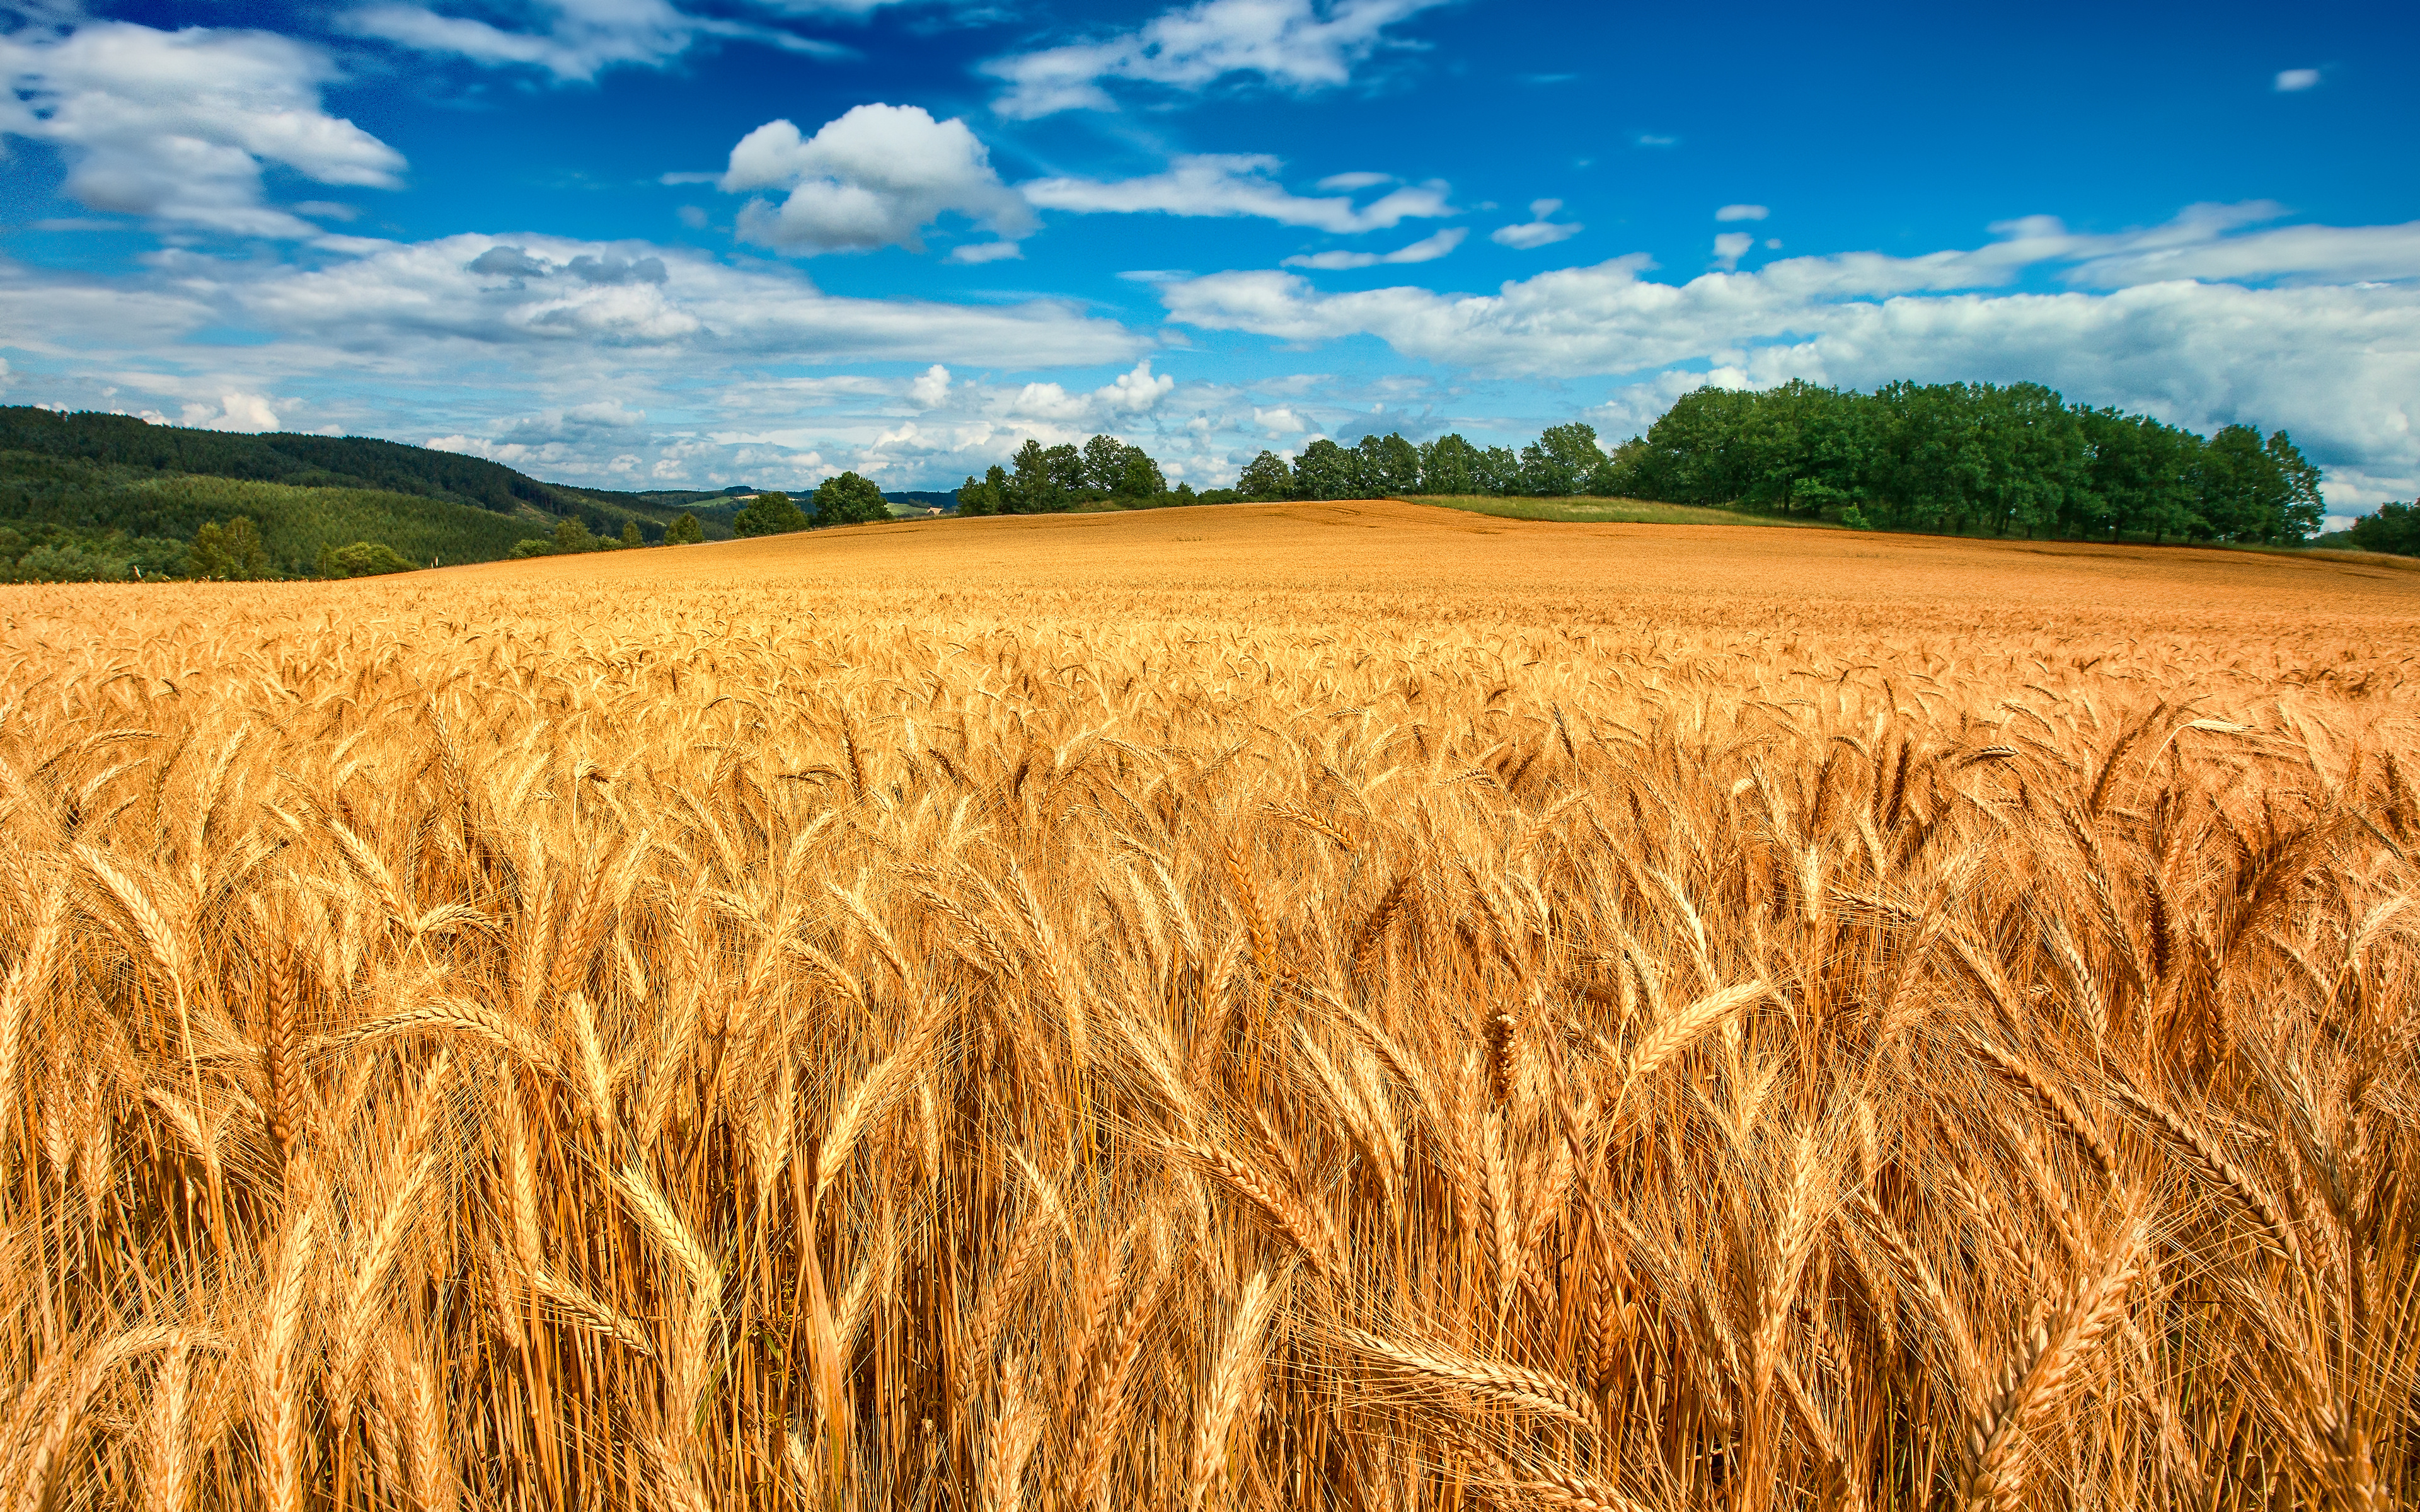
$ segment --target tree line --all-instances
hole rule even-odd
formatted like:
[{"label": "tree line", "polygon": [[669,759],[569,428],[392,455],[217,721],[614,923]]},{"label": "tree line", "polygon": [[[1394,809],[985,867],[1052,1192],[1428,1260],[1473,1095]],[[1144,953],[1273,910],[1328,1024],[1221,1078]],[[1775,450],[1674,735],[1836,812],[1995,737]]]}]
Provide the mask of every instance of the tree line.
[{"label": "tree line", "polygon": [[1266,450],[1243,471],[1236,496],[1257,500],[1434,495],[1629,498],[1834,519],[1854,526],[1930,531],[2293,544],[2318,533],[2323,510],[2319,473],[2286,434],[2234,424],[2208,438],[2141,414],[2069,404],[2041,384],[1894,383],[1869,393],[1795,381],[1763,392],[1706,387],[1683,396],[1645,433],[1606,451],[1586,422],[1552,426],[1527,447],[1480,446],[1454,433],[1417,445],[1397,434],[1363,436],[1355,445],[1314,440],[1291,463]]}]

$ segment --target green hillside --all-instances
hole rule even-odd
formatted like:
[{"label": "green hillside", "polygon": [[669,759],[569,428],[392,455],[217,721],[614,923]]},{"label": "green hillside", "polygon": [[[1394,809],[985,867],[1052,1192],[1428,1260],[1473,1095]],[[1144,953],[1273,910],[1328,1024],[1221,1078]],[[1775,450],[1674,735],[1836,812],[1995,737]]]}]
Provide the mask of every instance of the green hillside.
[{"label": "green hillside", "polygon": [[178,576],[186,570],[186,548],[203,525],[244,517],[256,525],[272,572],[308,576],[325,549],[365,541],[385,545],[414,563],[486,561],[511,555],[520,542],[550,540],[565,520],[613,540],[635,520],[642,540],[652,543],[684,512],[695,514],[709,539],[729,537],[737,504],[721,493],[686,490],[626,492],[548,484],[490,461],[378,440],[283,434],[234,435],[148,424],[132,417],[0,406],[0,579],[109,579]]}]

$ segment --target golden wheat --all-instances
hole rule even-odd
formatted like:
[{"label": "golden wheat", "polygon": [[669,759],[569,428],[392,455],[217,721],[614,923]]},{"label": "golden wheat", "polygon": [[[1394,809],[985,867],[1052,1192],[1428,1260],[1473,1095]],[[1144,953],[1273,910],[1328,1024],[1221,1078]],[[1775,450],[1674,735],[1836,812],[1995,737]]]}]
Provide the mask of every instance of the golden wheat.
[{"label": "golden wheat", "polygon": [[2382,1507],[2420,1501],[2420,579],[2245,556],[1512,524],[1370,504],[874,530],[343,585],[0,591],[0,1496],[10,1505],[262,1508],[1389,1508]]}]

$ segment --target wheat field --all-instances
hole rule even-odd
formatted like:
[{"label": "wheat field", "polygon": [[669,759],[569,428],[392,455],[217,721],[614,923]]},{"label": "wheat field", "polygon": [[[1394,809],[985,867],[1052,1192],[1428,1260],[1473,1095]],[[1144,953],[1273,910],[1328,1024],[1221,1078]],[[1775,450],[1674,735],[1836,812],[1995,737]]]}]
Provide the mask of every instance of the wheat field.
[{"label": "wheat field", "polygon": [[0,1504],[14,1508],[1348,1509],[2386,1508],[2420,1501],[2420,576],[2335,561],[1694,528],[1533,525],[1370,502],[901,526],[329,584],[0,589]]}]

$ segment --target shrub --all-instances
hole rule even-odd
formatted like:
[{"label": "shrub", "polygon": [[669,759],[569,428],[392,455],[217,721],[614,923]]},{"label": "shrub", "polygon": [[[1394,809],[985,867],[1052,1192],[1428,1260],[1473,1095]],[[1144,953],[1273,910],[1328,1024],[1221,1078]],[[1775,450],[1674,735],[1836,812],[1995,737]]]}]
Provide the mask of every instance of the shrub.
[{"label": "shrub", "polygon": [[334,548],[323,554],[320,564],[320,576],[324,578],[356,578],[412,571],[415,564],[383,543],[357,542],[340,548]]}]

